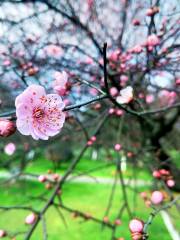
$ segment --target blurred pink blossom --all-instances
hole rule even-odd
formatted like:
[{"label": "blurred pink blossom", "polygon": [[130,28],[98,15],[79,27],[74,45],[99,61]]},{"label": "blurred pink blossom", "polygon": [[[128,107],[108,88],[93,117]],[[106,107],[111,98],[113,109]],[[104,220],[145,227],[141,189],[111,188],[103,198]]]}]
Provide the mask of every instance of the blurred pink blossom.
[{"label": "blurred pink blossom", "polygon": [[127,87],[123,89],[120,91],[120,95],[116,98],[116,101],[120,104],[126,104],[130,102],[131,100],[132,102],[133,96],[133,88],[131,86],[127,86]]},{"label": "blurred pink blossom", "polygon": [[62,111],[64,104],[60,96],[56,94],[48,94],[47,96],[44,87],[37,85],[30,85],[25,91],[18,96],[15,101],[17,121],[16,122],[17,128],[21,134],[26,135],[30,135],[36,140],[41,139],[48,140],[49,136],[54,136],[59,133],[64,123],[65,119],[65,115]]},{"label": "blurred pink blossom", "polygon": [[50,56],[59,57],[63,55],[63,49],[59,46],[53,44],[51,44],[47,46],[46,45],[45,50],[46,54]]},{"label": "blurred pink blossom", "polygon": [[154,100],[154,96],[152,94],[148,94],[148,96],[147,94],[145,100],[147,104],[151,104]]},{"label": "blurred pink blossom", "polygon": [[9,144],[5,145],[4,152],[8,155],[13,155],[16,150],[16,145],[13,143],[7,143]]},{"label": "blurred pink blossom", "polygon": [[53,82],[53,88],[56,93],[63,96],[67,94],[66,93],[67,89],[66,88],[68,79],[68,75],[64,70],[62,73],[57,71],[58,72],[55,72],[54,76],[55,80]]}]

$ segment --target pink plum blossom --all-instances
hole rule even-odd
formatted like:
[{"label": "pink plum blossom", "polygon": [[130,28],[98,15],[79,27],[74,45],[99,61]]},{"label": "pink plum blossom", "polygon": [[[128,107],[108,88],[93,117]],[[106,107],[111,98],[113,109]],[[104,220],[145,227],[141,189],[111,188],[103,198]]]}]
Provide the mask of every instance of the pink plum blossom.
[{"label": "pink plum blossom", "polygon": [[120,91],[120,95],[116,98],[116,101],[120,104],[128,104],[131,100],[132,102],[133,96],[133,88],[131,86],[127,86],[127,87],[123,89]]},{"label": "pink plum blossom", "polygon": [[139,233],[143,231],[143,229],[144,225],[142,221],[138,219],[132,219],[129,224],[129,228],[131,232],[136,233],[134,232],[139,232]]},{"label": "pink plum blossom", "polygon": [[6,154],[11,156],[12,155],[13,155],[16,150],[16,145],[13,143],[7,143],[9,144],[5,145],[4,151]]},{"label": "pink plum blossom", "polygon": [[53,88],[56,93],[63,96],[64,95],[66,94],[66,88],[68,79],[68,75],[64,70],[62,73],[57,71],[57,73],[56,71],[54,75],[55,81],[53,83]]},{"label": "pink plum blossom", "polygon": [[33,225],[36,220],[36,215],[33,213],[32,213],[28,215],[25,220],[25,223],[31,225],[32,223]]},{"label": "pink plum blossom", "polygon": [[163,90],[159,92],[159,96],[161,105],[165,106],[166,105],[170,106],[171,105],[174,103],[177,97],[177,96],[176,92],[173,91]]},{"label": "pink plum blossom", "polygon": [[154,191],[151,196],[151,201],[154,205],[158,205],[158,204],[162,203],[163,199],[164,199],[163,194],[159,191]]},{"label": "pink plum blossom", "polygon": [[15,101],[17,121],[16,122],[17,128],[21,134],[26,135],[30,135],[36,140],[40,139],[44,140],[48,140],[49,136],[54,136],[59,133],[64,123],[65,119],[65,115],[62,109],[64,108],[64,104],[60,96],[56,94],[46,94],[44,87],[37,85],[32,84],[25,91],[18,96]]}]

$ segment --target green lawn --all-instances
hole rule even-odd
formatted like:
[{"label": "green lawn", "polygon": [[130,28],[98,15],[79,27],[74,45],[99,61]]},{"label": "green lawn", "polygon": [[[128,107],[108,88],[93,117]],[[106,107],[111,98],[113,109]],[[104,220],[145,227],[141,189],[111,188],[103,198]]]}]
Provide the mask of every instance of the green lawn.
[{"label": "green lawn", "polygon": [[[51,207],[46,214],[47,225],[49,238],[47,239],[54,240],[107,240],[111,239],[111,231],[106,228],[102,228],[102,226],[91,221],[85,221],[81,218],[72,218],[71,214],[64,211],[61,211],[65,218],[66,222],[66,227],[60,217],[53,207]],[[102,219],[107,205],[112,186],[108,185],[97,184],[73,183],[66,183],[63,188],[62,198],[65,205],[91,214],[97,218]],[[43,205],[43,203],[36,199],[30,199],[30,195],[36,197],[43,193],[50,194],[50,192],[44,190],[44,185],[37,182],[24,182],[22,181],[7,187],[0,187],[1,194],[0,205],[6,206],[22,204],[28,206],[32,206],[39,210]],[[11,232],[28,230],[28,226],[24,225],[24,219],[28,212],[20,210],[16,211],[12,211],[4,212],[0,211],[0,229],[5,229]],[[160,216],[157,216],[149,229],[151,234],[149,238],[151,240],[156,240],[160,238],[164,240],[170,240],[170,238]],[[121,191],[119,187],[117,187],[109,216],[111,221],[115,220],[118,209],[123,203]],[[145,220],[147,219],[150,209],[146,209],[140,197],[138,195],[135,205],[131,205],[135,212],[134,216],[136,216]],[[122,218],[122,225],[118,227],[118,230],[116,234],[117,237],[123,237],[127,240],[131,239],[130,238],[128,227],[128,222],[129,220],[127,214],[124,214]],[[42,234],[42,224],[40,223],[31,240],[39,240],[43,239]],[[134,196],[132,191],[128,189],[128,197],[131,203]],[[16,238],[18,240],[23,239],[23,235]]]},{"label": "green lawn", "polygon": [[[85,157],[78,163],[77,167],[73,173],[75,175],[81,174],[85,175],[89,175],[95,177],[102,177],[109,178],[113,177],[116,173],[115,163],[114,165],[111,161],[93,160],[89,160]],[[47,173],[47,170],[50,170],[55,171],[61,174],[65,172],[68,167],[70,163],[69,162],[65,163],[65,162],[60,163],[59,167],[55,169],[54,164],[49,160],[42,157],[38,157],[38,158],[32,160],[28,165],[25,171],[29,173],[38,173],[36,174],[43,173]],[[152,177],[149,172],[144,170],[142,172],[142,168],[137,167],[135,168],[129,163],[127,163],[127,168],[125,172],[124,170],[124,177],[126,178],[130,178],[136,176],[136,178],[146,180],[152,180]]]}]

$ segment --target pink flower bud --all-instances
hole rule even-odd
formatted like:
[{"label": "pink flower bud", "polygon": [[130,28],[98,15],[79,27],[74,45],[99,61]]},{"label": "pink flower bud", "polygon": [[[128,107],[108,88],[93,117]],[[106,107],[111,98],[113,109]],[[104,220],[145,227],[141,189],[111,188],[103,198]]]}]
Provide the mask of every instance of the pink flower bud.
[{"label": "pink flower bud", "polygon": [[155,170],[154,172],[153,170],[153,177],[158,178],[158,179],[161,178],[161,175],[159,171]]},{"label": "pink flower bud", "polygon": [[111,87],[110,90],[110,95],[113,97],[117,96],[119,92],[118,91],[116,87]]},{"label": "pink flower bud", "polygon": [[91,139],[91,141],[95,142],[96,140],[96,136],[92,136]]},{"label": "pink flower bud", "polygon": [[116,112],[117,117],[118,116],[122,116],[124,113],[124,111],[120,109],[117,109]]},{"label": "pink flower bud", "polygon": [[160,169],[159,172],[161,175],[165,175],[165,176],[169,175],[169,171],[165,169]]},{"label": "pink flower bud", "polygon": [[2,238],[6,236],[7,235],[5,231],[4,230],[0,230],[0,238]]},{"label": "pink flower bud", "polygon": [[5,153],[10,156],[11,155],[13,155],[16,149],[16,145],[13,143],[9,143],[5,146],[4,151]]},{"label": "pink flower bud", "polygon": [[121,144],[115,144],[114,148],[116,152],[117,151],[120,151],[122,148]]},{"label": "pink flower bud", "polygon": [[88,146],[91,146],[93,143],[90,139],[87,143]]},{"label": "pink flower bud", "polygon": [[159,45],[160,41],[160,40],[155,34],[151,34],[153,35],[148,36],[147,40],[147,44],[149,47],[153,47]]},{"label": "pink flower bud", "polygon": [[145,192],[141,192],[140,195],[142,198],[146,198],[147,197],[147,193]]},{"label": "pink flower bud", "polygon": [[180,78],[176,80],[176,85],[180,85]]},{"label": "pink flower bud", "polygon": [[143,230],[144,225],[143,221],[142,221],[138,219],[132,219],[129,224],[129,228],[132,233],[141,233]]},{"label": "pink flower bud", "polygon": [[175,181],[171,179],[169,179],[169,181],[168,179],[166,183],[168,187],[173,187],[175,185]]},{"label": "pink flower bud", "polygon": [[60,177],[58,174],[53,174],[52,177],[54,181],[58,181]]},{"label": "pink flower bud", "polygon": [[133,153],[132,152],[128,152],[127,155],[127,157],[131,158],[133,155]]},{"label": "pink flower bud", "polygon": [[154,191],[151,196],[151,201],[154,205],[158,205],[158,204],[162,203],[162,202],[164,198],[163,194],[159,191]]},{"label": "pink flower bud", "polygon": [[25,222],[25,223],[30,225],[35,223],[36,219],[36,215],[33,213],[32,213],[26,217]]},{"label": "pink flower bud", "polygon": [[138,19],[134,19],[133,18],[132,23],[134,26],[139,26],[140,25],[140,21]]},{"label": "pink flower bud", "polygon": [[111,115],[115,113],[115,109],[114,108],[110,108],[109,111],[110,116]]},{"label": "pink flower bud", "polygon": [[0,136],[3,137],[7,137],[11,135],[16,131],[16,127],[14,123],[12,121],[8,120],[7,120],[0,119]]},{"label": "pink flower bud", "polygon": [[46,176],[42,175],[41,174],[38,178],[38,181],[41,182],[45,182],[47,180]]},{"label": "pink flower bud", "polygon": [[148,8],[150,9],[147,9],[146,14],[147,16],[151,16],[154,15],[154,12],[152,8]]},{"label": "pink flower bud", "polygon": [[122,223],[120,219],[116,219],[114,223],[116,225],[121,225]]}]

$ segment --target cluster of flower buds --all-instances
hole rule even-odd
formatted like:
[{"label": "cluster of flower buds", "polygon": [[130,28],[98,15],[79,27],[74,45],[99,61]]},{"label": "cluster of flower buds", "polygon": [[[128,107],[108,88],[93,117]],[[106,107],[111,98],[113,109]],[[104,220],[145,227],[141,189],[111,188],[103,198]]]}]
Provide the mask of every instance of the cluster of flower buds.
[{"label": "cluster of flower buds", "polygon": [[152,205],[150,204],[157,205],[158,205],[162,203],[166,197],[165,193],[164,193],[160,191],[153,191],[151,194],[150,198],[146,192],[141,192],[140,195],[143,199],[145,203],[146,206],[149,207]]},{"label": "cluster of flower buds", "polygon": [[93,136],[88,140],[87,145],[90,146],[96,141],[96,136]]},{"label": "cluster of flower buds", "polygon": [[15,123],[9,120],[4,119],[0,119],[0,136],[3,137],[7,137],[13,134],[14,132],[15,134],[16,128]]},{"label": "cluster of flower buds", "polygon": [[151,203],[151,202],[146,192],[141,192],[140,195],[144,201],[144,202],[146,206],[146,207],[150,207]]},{"label": "cluster of flower buds", "polygon": [[132,240],[142,240],[143,238],[143,231],[144,225],[143,221],[135,218],[136,219],[132,219],[129,224],[129,228],[131,233]]},{"label": "cluster of flower buds", "polygon": [[[52,189],[53,185],[59,181],[60,179],[60,175],[56,173],[54,173],[50,170],[48,170],[48,175],[39,175],[38,177],[38,181],[41,183],[45,183],[45,188],[48,190]],[[59,189],[57,193],[59,196],[62,193],[60,189]]]},{"label": "cluster of flower buds", "polygon": [[159,169],[161,170],[157,170],[153,171],[153,177],[157,178],[155,179],[160,179],[164,181],[169,188],[174,187],[175,183],[174,179],[173,181],[173,177],[170,172],[171,171],[169,171],[165,169]]},{"label": "cluster of flower buds", "polygon": [[119,117],[123,115],[124,115],[124,111],[121,109],[110,108],[109,111],[109,115],[115,115]]}]

